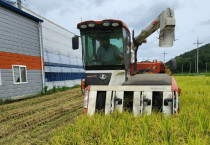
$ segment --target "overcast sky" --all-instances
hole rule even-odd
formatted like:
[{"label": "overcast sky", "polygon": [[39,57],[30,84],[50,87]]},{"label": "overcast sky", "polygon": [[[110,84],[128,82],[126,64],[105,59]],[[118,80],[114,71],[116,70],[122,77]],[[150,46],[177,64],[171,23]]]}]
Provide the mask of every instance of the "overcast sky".
[{"label": "overcast sky", "polygon": [[77,23],[87,20],[97,20],[97,21],[105,19],[118,19],[124,21],[128,26],[131,32],[134,28],[136,35],[150,23],[165,9],[169,7],[174,10],[176,22],[175,33],[176,40],[173,47],[169,48],[162,48],[158,47],[158,32],[154,32],[147,40],[147,44],[143,44],[143,45],[139,47],[138,56],[138,61],[150,59],[151,60],[157,59],[163,62],[163,54],[165,49],[166,55],[166,61],[185,52],[189,51],[196,48],[195,41],[196,43],[198,36],[201,43],[202,41],[204,45],[210,42],[210,0],[22,0],[23,6],[27,6],[28,8],[41,15],[49,19],[55,23],[75,33],[75,34],[79,34],[79,32],[76,28]]}]

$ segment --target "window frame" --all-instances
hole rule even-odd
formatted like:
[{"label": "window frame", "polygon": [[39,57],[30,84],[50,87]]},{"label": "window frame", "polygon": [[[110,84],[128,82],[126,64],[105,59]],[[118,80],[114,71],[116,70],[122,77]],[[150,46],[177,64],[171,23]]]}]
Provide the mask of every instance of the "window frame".
[{"label": "window frame", "polygon": [[[90,53],[88,45],[93,45],[93,42],[94,43],[97,43],[92,41],[94,41],[94,40],[99,42],[100,46],[101,45],[99,41],[93,37],[91,36],[97,35],[98,35],[99,32],[101,32],[100,29],[98,29],[94,30],[95,34],[93,35],[93,32],[88,30],[89,31],[81,31],[82,48],[83,64],[84,62],[85,68],[85,69],[89,67],[91,68],[100,67],[102,66],[103,69],[103,66],[106,71],[106,68],[112,66],[110,67],[114,67],[113,70],[116,67],[117,68],[125,65],[125,60],[123,60],[124,64],[111,64],[105,65],[101,64],[93,65],[88,65],[88,61],[89,63],[91,59],[89,61],[89,53],[88,55],[89,51]],[[124,50],[125,48],[123,40],[124,39],[123,36],[123,32],[122,28],[118,28],[120,29],[113,29],[114,32],[112,32],[110,34],[106,31],[105,31],[99,35],[102,35],[100,36],[106,35],[110,35],[112,33],[113,33],[118,36],[122,35],[120,38],[122,39],[122,54],[124,57]],[[92,46],[95,51],[97,51],[98,48],[96,48],[96,44],[95,45],[95,49],[94,46]],[[91,43],[89,43],[88,39],[90,38],[91,39]],[[94,51],[93,49],[93,53],[94,55]],[[121,33],[120,35],[118,34]],[[119,50],[121,53],[120,49]],[[111,42],[110,44],[112,44]],[[111,38],[110,39],[111,41]]]},{"label": "window frame", "polygon": [[[24,65],[12,65],[13,77],[13,83],[16,84],[23,84],[28,83],[27,74],[27,67]],[[15,80],[14,67],[19,67],[19,68],[20,82],[16,82]],[[26,82],[22,82],[21,68],[25,68],[25,70]]]}]

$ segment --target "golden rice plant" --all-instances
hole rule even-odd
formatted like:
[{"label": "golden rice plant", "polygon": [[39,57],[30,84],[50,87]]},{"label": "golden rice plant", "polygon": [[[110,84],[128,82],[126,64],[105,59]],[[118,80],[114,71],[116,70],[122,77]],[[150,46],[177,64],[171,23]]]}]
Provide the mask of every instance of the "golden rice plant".
[{"label": "golden rice plant", "polygon": [[210,132],[210,127],[209,123],[210,117],[210,77],[187,77],[177,76],[176,79],[178,84],[182,89],[182,93],[180,97],[180,113],[169,117],[163,114],[155,112],[150,115],[144,115],[136,117],[132,117],[134,115],[127,112],[120,113],[116,112],[110,115],[96,114],[93,116],[84,116],[82,115],[76,118],[74,123],[70,124],[66,127],[62,129],[58,130],[52,139],[52,144],[120,144],[118,145],[124,144],[128,145],[139,144],[168,144],[172,145],[181,144],[190,144],[195,145],[206,144],[210,144],[209,138]]}]

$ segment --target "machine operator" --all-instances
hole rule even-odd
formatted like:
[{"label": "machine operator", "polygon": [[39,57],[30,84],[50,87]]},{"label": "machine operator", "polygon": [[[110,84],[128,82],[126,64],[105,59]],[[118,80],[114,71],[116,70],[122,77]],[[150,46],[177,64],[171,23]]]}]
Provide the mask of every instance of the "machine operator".
[{"label": "machine operator", "polygon": [[99,60],[102,64],[107,65],[113,65],[120,64],[120,62],[123,58],[123,56],[119,50],[115,45],[110,44],[110,40],[108,38],[104,38],[101,43],[102,45],[98,48],[97,53],[97,60]]}]

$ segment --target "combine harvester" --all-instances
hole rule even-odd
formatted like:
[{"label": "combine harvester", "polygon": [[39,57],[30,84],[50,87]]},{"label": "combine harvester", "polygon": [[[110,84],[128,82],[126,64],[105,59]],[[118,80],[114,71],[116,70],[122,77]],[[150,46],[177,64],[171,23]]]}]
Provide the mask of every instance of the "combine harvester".
[{"label": "combine harvester", "polygon": [[178,113],[179,107],[179,95],[181,90],[179,89],[173,76],[170,76],[164,73],[152,74],[139,74],[137,71],[137,54],[138,46],[145,42],[147,37],[149,37],[152,33],[160,28],[159,45],[161,47],[170,47],[173,45],[174,37],[175,19],[173,10],[168,8],[160,14],[149,26],[142,30],[140,34],[135,37],[133,31],[133,41],[135,61],[132,68],[130,63],[131,55],[131,39],[130,32],[125,23],[119,20],[109,19],[98,21],[85,21],[78,24],[77,27],[80,30],[81,36],[77,36],[73,37],[72,40],[73,49],[78,49],[79,43],[79,37],[81,37],[84,67],[86,71],[85,81],[82,81],[81,87],[85,90],[84,105],[84,114],[92,115],[97,112],[103,112],[107,114],[113,113],[116,109],[120,112],[127,110],[134,113],[135,116],[145,113],[149,114],[153,111],[159,111],[168,115]]}]

